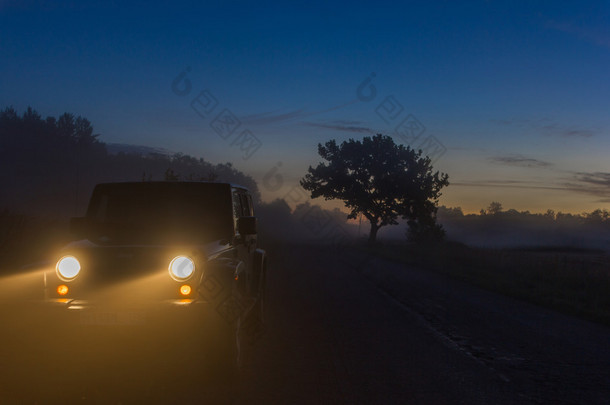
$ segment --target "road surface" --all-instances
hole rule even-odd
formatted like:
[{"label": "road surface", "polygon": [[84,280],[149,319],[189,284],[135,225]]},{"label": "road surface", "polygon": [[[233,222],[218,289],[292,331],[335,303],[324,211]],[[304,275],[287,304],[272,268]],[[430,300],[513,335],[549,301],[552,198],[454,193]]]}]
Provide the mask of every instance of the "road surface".
[{"label": "road surface", "polygon": [[[53,344],[44,343],[43,330],[27,330],[28,324],[3,330],[0,362],[2,375],[2,403],[134,403],[337,404],[406,403],[415,404],[610,404],[610,328],[563,315],[473,287],[437,274],[366,256],[358,252],[316,247],[286,246],[272,251],[269,265],[266,327],[254,340],[243,343],[242,370],[232,384],[220,385],[206,374],[205,365],[162,345],[149,344],[150,336],[104,338],[90,335],[56,350]],[[13,326],[16,305],[4,305],[5,324]],[[7,296],[17,290],[8,286],[14,279],[5,279],[0,288]],[[31,280],[18,282],[21,289]]]}]

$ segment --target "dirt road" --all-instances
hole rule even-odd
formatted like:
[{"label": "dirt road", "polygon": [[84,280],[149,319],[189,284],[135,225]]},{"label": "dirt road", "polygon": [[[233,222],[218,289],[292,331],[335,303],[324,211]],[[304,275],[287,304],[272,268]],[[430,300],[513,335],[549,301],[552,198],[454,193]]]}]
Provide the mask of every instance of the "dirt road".
[{"label": "dirt road", "polygon": [[567,403],[610,403],[610,328],[566,316],[476,288],[436,274],[349,252],[326,251],[314,256],[308,249],[293,249],[280,256],[274,264],[275,273],[270,278],[270,328],[261,340],[244,374],[238,398],[244,402],[275,403],[465,403]]},{"label": "dirt road", "polygon": [[[267,321],[265,329],[254,342],[244,343],[242,371],[230,385],[222,386],[211,382],[206,365],[178,355],[168,347],[149,344],[150,336],[118,337],[114,342],[94,336],[62,346],[62,352],[40,338],[45,331],[4,329],[0,354],[2,403],[164,403],[309,404],[314,403],[509,404],[524,403],[575,404],[601,404],[610,402],[610,328],[562,315],[475,288],[439,275],[364,256],[354,251],[340,251],[324,248],[283,247],[272,251],[268,277]],[[15,306],[4,305],[4,325],[11,326],[15,316]],[[31,336],[44,343],[20,353],[14,348],[23,348]],[[12,280],[4,280],[1,291],[16,291],[7,285]]]}]

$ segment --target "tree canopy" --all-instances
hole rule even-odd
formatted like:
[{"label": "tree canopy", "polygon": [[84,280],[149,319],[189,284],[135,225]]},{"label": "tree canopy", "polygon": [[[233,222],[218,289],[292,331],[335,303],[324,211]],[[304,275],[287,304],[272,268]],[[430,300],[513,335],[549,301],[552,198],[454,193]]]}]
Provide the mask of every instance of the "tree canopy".
[{"label": "tree canopy", "polygon": [[429,157],[422,156],[422,152],[395,143],[391,137],[378,134],[372,137],[364,137],[362,141],[350,139],[338,145],[334,139],[318,146],[318,153],[326,162],[321,162],[314,168],[310,166],[306,175],[301,181],[302,187],[311,192],[311,198],[323,197],[327,200],[336,199],[342,200],[350,211],[347,218],[355,218],[360,214],[366,217],[371,224],[369,243],[375,242],[377,233],[381,227],[398,223],[397,219],[401,217],[408,220],[410,228],[419,232],[425,229],[436,226],[434,218],[441,189],[448,185],[448,175],[434,171]]}]

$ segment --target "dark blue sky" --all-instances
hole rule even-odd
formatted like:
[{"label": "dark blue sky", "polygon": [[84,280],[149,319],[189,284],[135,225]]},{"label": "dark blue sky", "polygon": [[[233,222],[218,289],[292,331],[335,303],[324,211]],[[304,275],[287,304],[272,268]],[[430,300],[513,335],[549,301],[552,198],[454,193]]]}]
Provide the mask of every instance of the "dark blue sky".
[{"label": "dark blue sky", "polygon": [[[609,134],[610,8],[607,2],[564,5],[553,2],[471,2],[464,6],[451,2],[415,2],[399,5],[384,2],[316,4],[174,2],[171,7],[146,3],[68,2],[0,1],[0,107],[13,106],[22,112],[29,104],[44,116],[70,112],[90,118],[102,141],[148,145],[204,157],[213,162],[230,161],[260,182],[278,161],[283,184],[261,188],[266,199],[286,194],[309,165],[317,163],[316,144],[332,138],[340,140],[380,132],[395,136],[396,142],[436,146],[436,167],[450,174],[451,185],[440,202],[475,212],[495,199],[514,209],[579,211],[608,207],[610,199]],[[214,130],[212,122],[225,109],[241,123],[231,136]],[[204,90],[217,107],[202,117],[190,105]],[[419,137],[409,142],[394,129],[414,116]],[[187,68],[191,91],[181,96],[171,89],[173,80]],[[261,144],[258,149],[241,150],[244,130]],[[371,94],[369,85],[358,87],[372,72],[375,97],[362,97]]]}]

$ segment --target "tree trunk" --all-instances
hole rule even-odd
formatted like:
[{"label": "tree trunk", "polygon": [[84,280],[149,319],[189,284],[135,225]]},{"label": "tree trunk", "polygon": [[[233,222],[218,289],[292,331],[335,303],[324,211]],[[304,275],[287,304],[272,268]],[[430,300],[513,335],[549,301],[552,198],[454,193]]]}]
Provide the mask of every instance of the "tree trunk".
[{"label": "tree trunk", "polygon": [[377,233],[380,227],[378,224],[371,221],[371,227],[369,236],[368,240],[368,244],[373,245],[371,244],[375,244],[376,240]]}]

